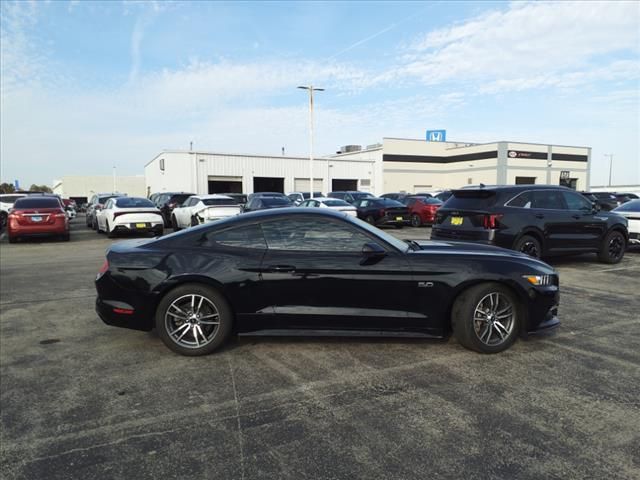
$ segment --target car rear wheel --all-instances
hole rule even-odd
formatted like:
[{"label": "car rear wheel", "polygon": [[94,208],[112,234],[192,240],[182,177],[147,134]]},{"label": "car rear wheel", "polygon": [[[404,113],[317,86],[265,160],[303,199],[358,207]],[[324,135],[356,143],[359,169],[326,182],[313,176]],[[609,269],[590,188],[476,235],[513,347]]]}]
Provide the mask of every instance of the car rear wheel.
[{"label": "car rear wheel", "polygon": [[15,236],[9,236],[8,239],[9,243],[16,243],[19,239],[19,237]]},{"label": "car rear wheel", "polygon": [[524,253],[532,257],[536,258],[540,258],[542,254],[542,250],[541,245],[537,238],[529,235],[524,235],[518,240],[514,246],[514,250]]},{"label": "car rear wheel", "polygon": [[172,222],[171,220],[173,231],[176,232],[180,230],[180,228],[177,223],[176,217],[174,216],[172,216]]},{"label": "car rear wheel", "polygon": [[62,241],[70,241],[70,235],[71,234],[67,233],[61,236]]},{"label": "car rear wheel", "polygon": [[605,238],[601,245],[598,255],[599,262],[610,264],[614,264],[620,262],[624,255],[626,247],[626,241],[624,235],[618,231],[611,231]]},{"label": "car rear wheel", "polygon": [[191,217],[191,227],[199,225],[199,223],[195,215]]},{"label": "car rear wheel", "polygon": [[155,319],[158,334],[167,347],[179,354],[190,356],[205,355],[211,353],[222,345],[231,332],[233,317],[231,309],[222,295],[210,287],[200,284],[188,284],[176,288],[167,294],[161,301],[157,309]]},{"label": "car rear wheel", "polygon": [[115,236],[115,232],[111,230],[109,224],[107,220],[105,223],[106,233],[109,239],[110,238],[114,238]]},{"label": "car rear wheel", "polygon": [[376,224],[375,223],[375,220],[373,216],[372,215],[368,215],[365,219],[366,222],[372,225]]},{"label": "car rear wheel", "polygon": [[496,283],[484,283],[470,288],[462,293],[455,301],[452,311],[452,328],[457,341],[467,348],[482,353],[497,353],[505,350],[513,344],[518,334],[520,327],[520,306],[515,296],[508,288]]},{"label": "car rear wheel", "polygon": [[421,227],[422,225],[422,221],[419,215],[414,213],[411,217],[411,225],[414,227]]},{"label": "car rear wheel", "polygon": [[0,230],[2,230],[7,224],[7,222],[8,216],[6,212],[0,212]]}]

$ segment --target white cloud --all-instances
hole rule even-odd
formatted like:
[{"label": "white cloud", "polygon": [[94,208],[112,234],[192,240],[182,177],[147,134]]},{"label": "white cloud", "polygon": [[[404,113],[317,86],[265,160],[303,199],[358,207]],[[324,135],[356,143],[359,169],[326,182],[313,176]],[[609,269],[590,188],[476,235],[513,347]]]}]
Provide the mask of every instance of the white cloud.
[{"label": "white cloud", "polygon": [[[630,51],[636,56],[640,48],[640,2],[614,2],[559,2],[513,3],[505,10],[489,12],[456,25],[432,31],[418,39],[405,53],[402,66],[397,71],[397,76],[409,75],[429,84],[451,81],[465,81],[489,79],[507,80],[504,86],[519,89],[540,85],[534,78],[529,85],[520,79],[542,76],[549,77],[559,72],[581,72],[591,68],[599,55]],[[520,80],[510,84],[511,79]]]}]

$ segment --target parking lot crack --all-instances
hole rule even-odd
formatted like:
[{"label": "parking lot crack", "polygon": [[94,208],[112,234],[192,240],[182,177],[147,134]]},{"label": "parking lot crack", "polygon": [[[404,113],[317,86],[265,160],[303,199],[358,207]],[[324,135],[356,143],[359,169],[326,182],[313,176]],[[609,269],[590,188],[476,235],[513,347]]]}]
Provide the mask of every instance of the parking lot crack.
[{"label": "parking lot crack", "polygon": [[244,451],[242,429],[241,423],[240,408],[237,390],[233,368],[231,362],[230,357],[227,357],[227,360],[229,368],[231,379],[235,403],[237,426],[239,447],[240,463],[241,479],[244,480],[245,476],[244,455]]}]

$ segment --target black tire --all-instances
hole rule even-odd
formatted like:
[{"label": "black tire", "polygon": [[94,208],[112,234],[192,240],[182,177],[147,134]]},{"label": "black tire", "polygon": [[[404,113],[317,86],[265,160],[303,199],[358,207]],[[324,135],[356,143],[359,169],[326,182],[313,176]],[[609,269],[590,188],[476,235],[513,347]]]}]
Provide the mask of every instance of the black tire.
[{"label": "black tire", "polygon": [[70,233],[66,233],[61,236],[62,241],[68,242],[69,240],[70,242]]},{"label": "black tire", "polygon": [[4,212],[0,212],[0,231],[2,231],[7,225],[8,219],[8,215],[7,213],[3,211]]},{"label": "black tire", "polygon": [[602,243],[598,255],[599,262],[610,264],[615,264],[620,262],[624,256],[626,248],[626,239],[622,233],[614,230],[607,234]]},{"label": "black tire", "polygon": [[178,227],[177,221],[175,217],[176,216],[172,216],[172,220],[171,220],[173,231],[176,232],[181,230],[182,229]]},{"label": "black tire", "polygon": [[[210,354],[221,346],[228,337],[232,330],[233,318],[233,312],[224,297],[216,290],[206,285],[194,283],[180,286],[170,291],[160,302],[156,311],[155,322],[158,334],[168,348],[177,353],[188,356],[197,356]],[[207,313],[203,318],[217,310],[217,325],[204,325],[202,320],[183,321],[179,318],[168,314],[169,310],[179,313],[170,306],[175,302],[180,302],[184,298],[189,305],[189,299],[192,295],[203,297],[211,304],[204,303],[199,311]],[[206,344],[202,346],[192,346],[196,338],[200,336],[197,332],[197,327],[203,335],[203,339],[208,339]],[[184,335],[185,340],[174,339],[168,329],[173,328],[174,335]],[[193,309],[189,310],[183,309],[182,311],[187,314],[195,313]],[[178,330],[182,328],[182,333]]]},{"label": "black tire", "polygon": [[18,242],[19,238],[20,237],[14,237],[8,236],[8,239],[9,243],[13,244]]},{"label": "black tire", "polygon": [[191,226],[198,226],[199,224],[199,223],[195,216],[192,216],[191,219]]},{"label": "black tire", "polygon": [[396,229],[402,229],[404,226],[404,224],[400,223],[398,223],[395,225]]},{"label": "black tire", "polygon": [[535,258],[541,258],[542,254],[542,247],[539,240],[535,237],[530,235],[524,235],[518,239],[514,245],[513,250],[523,253]]},{"label": "black tire", "polygon": [[411,217],[411,225],[414,227],[420,227],[424,224],[423,223],[419,215],[414,213]]},{"label": "black tire", "polygon": [[372,215],[368,215],[365,219],[366,222],[372,225],[375,225],[375,220],[373,216]]},{"label": "black tire", "polygon": [[[497,353],[508,349],[515,341],[520,331],[521,319],[523,314],[521,304],[513,292],[503,285],[496,283],[484,283],[469,288],[461,293],[456,299],[453,306],[451,319],[453,332],[458,342],[466,348],[482,353]],[[494,303],[488,300],[489,295],[498,295],[495,308],[488,313],[486,307],[491,307]],[[500,315],[508,315],[511,311],[511,318],[500,318]],[[511,310],[503,310],[511,304]],[[480,315],[476,312],[481,309]],[[495,325],[499,324],[502,328]]]}]

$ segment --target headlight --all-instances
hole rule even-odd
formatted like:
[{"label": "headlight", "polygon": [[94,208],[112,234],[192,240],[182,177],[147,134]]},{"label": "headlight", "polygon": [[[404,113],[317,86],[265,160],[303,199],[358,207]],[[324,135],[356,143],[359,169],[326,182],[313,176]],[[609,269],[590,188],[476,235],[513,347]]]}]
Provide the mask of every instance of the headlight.
[{"label": "headlight", "polygon": [[523,278],[533,285],[538,286],[548,286],[553,284],[553,280],[552,275],[524,275]]}]

